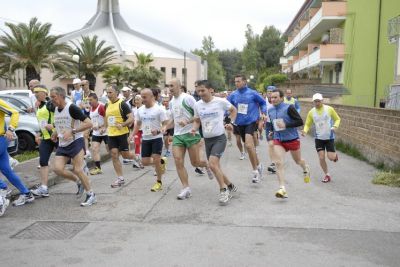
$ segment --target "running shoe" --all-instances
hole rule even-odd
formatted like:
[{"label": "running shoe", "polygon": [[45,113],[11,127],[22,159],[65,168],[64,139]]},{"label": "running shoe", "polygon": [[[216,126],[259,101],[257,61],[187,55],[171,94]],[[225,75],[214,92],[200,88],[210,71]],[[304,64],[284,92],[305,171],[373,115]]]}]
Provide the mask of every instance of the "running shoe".
[{"label": "running shoe", "polygon": [[306,165],[306,169],[303,173],[304,177],[304,181],[305,183],[309,183],[310,181],[310,169],[308,165]]},{"label": "running shoe", "polygon": [[226,205],[228,203],[232,196],[231,195],[229,190],[225,188],[220,190],[219,199],[219,203],[222,205]]},{"label": "running shoe", "polygon": [[187,188],[182,189],[178,195],[177,194],[177,199],[179,200],[183,200],[191,197],[191,191],[189,187],[185,187]]},{"label": "running shoe", "polygon": [[85,207],[90,206],[96,203],[97,201],[95,193],[91,192],[92,193],[88,193],[87,192],[85,201],[80,204],[80,206]]},{"label": "running shoe", "polygon": [[137,160],[133,160],[133,168],[137,169],[140,170],[138,169],[143,169],[144,167],[141,162]]},{"label": "running shoe", "polygon": [[211,169],[210,168],[206,168],[206,170],[208,177],[210,180],[214,179],[214,175]]},{"label": "running shoe", "polygon": [[128,165],[133,163],[136,161],[132,159],[125,159],[125,157],[122,161],[122,162],[124,165]]},{"label": "running shoe", "polygon": [[166,157],[162,157],[161,160],[161,170],[163,174],[165,173],[166,169],[167,162],[167,158]]},{"label": "running shoe", "polygon": [[90,171],[91,176],[92,175],[96,175],[101,174],[103,173],[101,169],[97,167],[96,167],[91,170]]},{"label": "running shoe", "polygon": [[195,171],[196,173],[200,175],[205,175],[204,171],[201,169],[197,167],[196,166]]},{"label": "running shoe", "polygon": [[240,160],[244,160],[246,157],[245,158],[245,153],[244,152],[242,153],[241,154],[239,158]]},{"label": "running shoe", "polygon": [[125,180],[123,179],[117,178],[111,185],[112,188],[116,188],[120,187],[125,184]]},{"label": "running shoe", "polygon": [[230,141],[228,141],[228,146],[231,147],[232,147],[232,142]]},{"label": "running shoe", "polygon": [[323,183],[327,183],[331,181],[331,176],[330,175],[326,175],[322,181]]},{"label": "running shoe", "polygon": [[228,190],[232,193],[236,193],[238,189],[232,182],[229,186],[228,184]]},{"label": "running shoe", "polygon": [[258,170],[254,171],[253,172],[252,183],[259,183],[260,181],[260,175],[258,171]]},{"label": "running shoe", "polygon": [[6,210],[9,205],[10,201],[6,198],[4,197],[6,196],[0,196],[0,217],[4,214]]},{"label": "running shoe", "polygon": [[49,197],[49,192],[48,188],[45,188],[41,185],[36,188],[37,189],[32,189],[31,191],[34,196],[47,197]]},{"label": "running shoe", "polygon": [[276,166],[273,162],[270,166],[268,166],[267,170],[272,173],[276,173]]},{"label": "running shoe", "polygon": [[77,191],[76,196],[77,198],[81,198],[84,192],[84,188],[81,182],[79,182],[81,181],[77,182]]},{"label": "running shoe", "polygon": [[165,157],[170,157],[171,156],[171,152],[168,150],[166,150],[164,156]]},{"label": "running shoe", "polygon": [[276,193],[275,196],[278,198],[287,198],[288,196],[286,190],[284,188],[280,188]]},{"label": "running shoe", "polygon": [[12,202],[13,206],[19,206],[24,205],[24,204],[33,202],[35,198],[31,192],[27,193],[29,194],[20,194],[20,196],[14,201]]},{"label": "running shoe", "polygon": [[151,191],[153,192],[157,192],[162,190],[162,183],[158,182],[157,182],[152,186]]}]

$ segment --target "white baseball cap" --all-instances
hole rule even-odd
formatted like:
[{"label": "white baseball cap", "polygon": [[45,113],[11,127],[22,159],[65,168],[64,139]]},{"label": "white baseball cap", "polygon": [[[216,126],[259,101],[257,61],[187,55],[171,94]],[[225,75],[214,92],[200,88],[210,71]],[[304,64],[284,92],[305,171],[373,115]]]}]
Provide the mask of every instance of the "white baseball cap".
[{"label": "white baseball cap", "polygon": [[131,88],[125,86],[125,87],[122,88],[121,91],[132,91]]},{"label": "white baseball cap", "polygon": [[73,81],[73,84],[81,84],[81,80],[79,78],[75,78]]},{"label": "white baseball cap", "polygon": [[317,93],[313,95],[312,99],[313,101],[318,100],[323,100],[323,98],[322,94],[318,93]]}]

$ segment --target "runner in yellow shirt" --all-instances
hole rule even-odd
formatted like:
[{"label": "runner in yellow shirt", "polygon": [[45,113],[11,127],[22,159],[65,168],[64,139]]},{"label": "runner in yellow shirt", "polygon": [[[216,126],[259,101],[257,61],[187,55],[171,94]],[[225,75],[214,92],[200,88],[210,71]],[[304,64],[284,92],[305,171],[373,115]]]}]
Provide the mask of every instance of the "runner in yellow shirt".
[{"label": "runner in yellow shirt", "polygon": [[330,106],[323,104],[323,97],[320,93],[313,94],[313,102],[315,107],[311,109],[308,113],[306,120],[305,126],[301,134],[304,136],[309,132],[313,124],[315,129],[315,141],[316,149],[318,153],[320,165],[324,172],[325,176],[322,182],[326,183],[331,181],[331,177],[328,171],[328,167],[325,158],[325,150],[327,151],[327,155],[328,159],[335,162],[338,161],[338,156],[336,152],[334,143],[335,137],[335,132],[338,128],[340,124],[340,118],[334,109]]}]

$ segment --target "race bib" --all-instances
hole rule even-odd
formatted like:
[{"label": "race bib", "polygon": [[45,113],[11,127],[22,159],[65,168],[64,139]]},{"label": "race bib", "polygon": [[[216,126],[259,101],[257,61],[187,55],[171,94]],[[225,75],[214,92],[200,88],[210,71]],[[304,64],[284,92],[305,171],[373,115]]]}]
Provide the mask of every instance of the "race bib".
[{"label": "race bib", "polygon": [[204,127],[204,131],[207,133],[211,133],[213,129],[213,125],[212,122],[208,122],[210,121],[206,122],[205,121]]},{"label": "race bib", "polygon": [[319,135],[324,136],[329,136],[331,132],[331,129],[329,123],[326,121],[320,121],[316,123],[316,130]]},{"label": "race bib", "polygon": [[282,123],[284,122],[283,119],[276,119],[274,120],[273,121],[273,126],[275,131],[281,131],[286,129],[283,127],[279,127],[278,123]]},{"label": "race bib", "polygon": [[238,113],[246,115],[248,111],[248,104],[238,104]]},{"label": "race bib", "polygon": [[152,135],[151,129],[150,125],[144,125],[142,131],[143,131],[143,135],[150,136],[148,135]]},{"label": "race bib", "polygon": [[40,127],[41,129],[45,129],[46,125],[47,125],[47,121],[45,120],[41,120],[40,123]]},{"label": "race bib", "polygon": [[115,116],[109,116],[108,119],[108,125],[111,126],[115,126],[116,122],[116,120]]}]

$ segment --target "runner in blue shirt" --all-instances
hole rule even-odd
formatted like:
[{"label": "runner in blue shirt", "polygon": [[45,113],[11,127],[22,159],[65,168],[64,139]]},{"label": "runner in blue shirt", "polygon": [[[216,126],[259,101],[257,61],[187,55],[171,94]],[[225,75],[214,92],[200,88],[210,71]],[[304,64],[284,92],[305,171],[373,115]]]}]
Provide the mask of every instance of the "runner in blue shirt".
[{"label": "runner in blue shirt", "polygon": [[[256,153],[253,135],[258,128],[257,122],[259,119],[264,120],[266,117],[266,102],[258,92],[252,89],[247,86],[247,78],[243,75],[235,75],[235,85],[237,89],[228,97],[228,101],[237,109],[238,113],[235,121],[232,125],[237,125],[237,129],[247,149],[253,172],[252,182],[256,183],[260,182],[263,170],[263,166],[260,162]],[[260,110],[262,114],[260,117]]]}]

